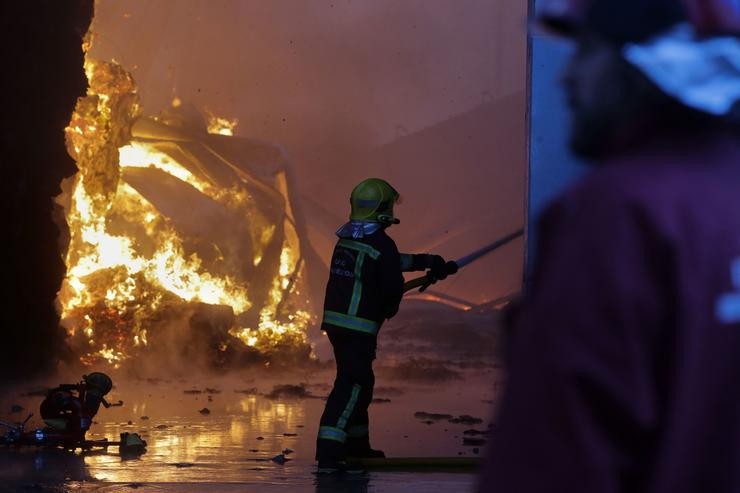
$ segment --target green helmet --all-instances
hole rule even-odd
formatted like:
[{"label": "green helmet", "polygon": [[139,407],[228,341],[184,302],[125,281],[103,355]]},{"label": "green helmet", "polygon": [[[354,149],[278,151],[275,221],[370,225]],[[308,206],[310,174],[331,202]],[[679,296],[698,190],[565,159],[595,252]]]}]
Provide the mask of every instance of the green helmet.
[{"label": "green helmet", "polygon": [[377,178],[371,178],[363,181],[356,186],[352,191],[350,199],[351,209],[350,220],[373,222],[377,222],[385,224],[397,224],[401,222],[393,214],[393,206],[400,201],[400,195],[387,181]]},{"label": "green helmet", "polygon": [[109,393],[113,385],[111,378],[106,374],[99,372],[94,372],[87,375],[83,375],[83,380],[86,384],[89,390],[97,391],[103,396]]}]

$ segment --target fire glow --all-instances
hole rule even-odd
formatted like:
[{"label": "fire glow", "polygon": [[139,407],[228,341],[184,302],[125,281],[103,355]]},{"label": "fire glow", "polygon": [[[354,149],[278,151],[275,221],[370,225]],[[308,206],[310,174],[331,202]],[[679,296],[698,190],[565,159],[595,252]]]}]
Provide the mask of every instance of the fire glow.
[{"label": "fire glow", "polygon": [[[214,305],[231,310],[219,351],[237,343],[263,354],[285,347],[306,350],[305,330],[312,318],[307,303],[300,298],[305,268],[283,169],[259,176],[219,151],[218,144],[233,149],[232,137],[237,121],[211,116],[206,131],[142,116],[133,79],[123,68],[114,63],[87,60],[85,66],[89,84],[87,97],[80,98],[66,130],[68,151],[77,162],[79,173],[62,184],[63,193],[56,201],[63,207],[70,238],[65,257],[67,272],[58,296],[62,322],[72,347],[85,365],[105,361],[116,366],[150,346],[165,322],[185,324],[200,305]],[[220,226],[216,217],[197,222],[187,207],[198,207],[202,202],[222,217],[235,218],[234,233],[221,242],[199,232]],[[230,181],[216,176],[219,169],[229,173]],[[177,221],[184,222],[194,231],[183,232]]]}]

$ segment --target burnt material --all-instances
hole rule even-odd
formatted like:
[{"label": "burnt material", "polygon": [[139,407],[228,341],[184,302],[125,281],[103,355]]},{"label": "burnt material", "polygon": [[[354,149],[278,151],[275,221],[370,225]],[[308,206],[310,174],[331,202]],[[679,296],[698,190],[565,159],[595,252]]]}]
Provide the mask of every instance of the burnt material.
[{"label": "burnt material", "polygon": [[2,335],[0,359],[0,373],[4,382],[52,368],[65,348],[63,331],[59,326],[54,301],[65,271],[59,247],[59,231],[52,219],[52,198],[60,193],[59,185],[63,178],[74,174],[76,167],[65,148],[64,131],[78,97],[85,94],[87,84],[83,67],[82,39],[93,17],[93,0],[59,1],[4,2],[0,23],[2,27],[4,104],[0,132],[2,177],[0,198],[2,202],[4,247],[3,256]]}]

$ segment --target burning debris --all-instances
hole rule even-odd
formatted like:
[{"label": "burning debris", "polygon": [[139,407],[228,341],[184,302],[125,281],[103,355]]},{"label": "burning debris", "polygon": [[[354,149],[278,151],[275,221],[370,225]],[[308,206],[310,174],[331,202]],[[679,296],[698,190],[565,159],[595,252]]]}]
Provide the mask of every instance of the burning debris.
[{"label": "burning debris", "polygon": [[235,123],[211,116],[209,126],[197,111],[179,101],[158,117],[143,117],[133,77],[118,64],[88,60],[84,63],[89,83],[88,95],[79,100],[66,131],[68,151],[77,163],[79,173],[62,183],[63,193],[56,200],[63,207],[68,233],[65,257],[67,272],[58,296],[62,324],[67,331],[69,344],[87,366],[105,361],[115,366],[134,356],[159,349],[177,348],[187,360],[207,352],[211,366],[228,366],[277,354],[291,360],[308,358],[311,351],[304,332],[312,317],[305,294],[305,267],[296,220],[290,198],[283,154],[274,146],[232,136]]}]

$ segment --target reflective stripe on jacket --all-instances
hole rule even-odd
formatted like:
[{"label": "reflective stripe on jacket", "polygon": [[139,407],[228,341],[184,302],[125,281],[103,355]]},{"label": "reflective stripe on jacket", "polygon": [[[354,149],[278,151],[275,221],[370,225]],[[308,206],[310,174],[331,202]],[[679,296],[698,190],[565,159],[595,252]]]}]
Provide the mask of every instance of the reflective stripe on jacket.
[{"label": "reflective stripe on jacket", "polygon": [[326,291],[322,329],[326,329],[327,325],[375,336],[384,320],[392,317],[397,313],[403,290],[403,278],[401,272],[401,258],[395,243],[384,231],[384,229],[359,239],[340,238],[335,247],[331,261],[330,274]]}]

